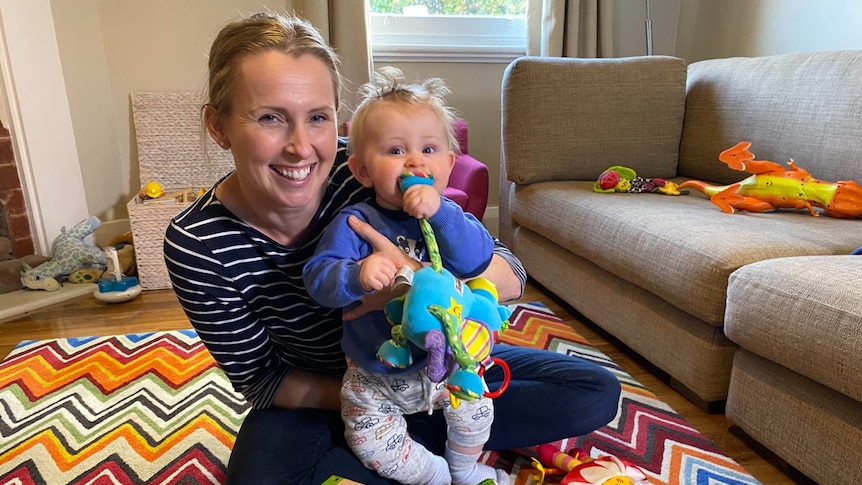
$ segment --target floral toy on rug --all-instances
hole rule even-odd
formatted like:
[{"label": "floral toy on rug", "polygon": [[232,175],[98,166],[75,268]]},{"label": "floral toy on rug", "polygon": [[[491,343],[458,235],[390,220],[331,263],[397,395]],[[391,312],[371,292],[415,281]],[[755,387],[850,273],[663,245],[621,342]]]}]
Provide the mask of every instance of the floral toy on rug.
[{"label": "floral toy on rug", "polygon": [[[431,259],[431,266],[424,267],[413,274],[410,288],[405,294],[390,301],[384,309],[387,318],[393,325],[391,332],[392,338],[381,345],[377,352],[378,360],[392,367],[403,368],[413,363],[408,342],[428,351],[427,373],[430,380],[436,383],[446,380],[452,406],[458,408],[461,399],[473,401],[483,396],[494,398],[503,393],[508,385],[509,377],[508,366],[500,359],[492,358],[490,354],[498,335],[507,328],[510,312],[507,307],[498,304],[498,295],[492,282],[483,278],[475,278],[465,284],[442,266],[441,258],[433,231],[427,220],[421,218],[419,222]],[[500,365],[505,375],[503,385],[493,393],[485,391],[483,372],[493,363]],[[433,184],[433,178],[418,174],[407,174],[400,179],[400,187],[402,191],[415,184]]]},{"label": "floral toy on rug", "polygon": [[647,477],[642,469],[611,455],[602,455],[594,459],[580,449],[574,449],[568,454],[560,451],[552,445],[540,445],[537,449],[539,460],[543,465],[555,467],[565,473],[559,485],[648,485]]},{"label": "floral toy on rug", "polygon": [[723,186],[714,186],[698,180],[692,180],[681,183],[679,188],[692,187],[710,197],[710,201],[726,213],[733,213],[737,210],[744,210],[752,212],[766,212],[786,208],[801,210],[805,209],[813,216],[820,215],[814,207],[822,208],[827,215],[837,218],[862,218],[862,188],[854,181],[825,182],[815,178],[806,170],[796,166],[792,158],[788,163],[788,169],[772,161],[754,160],[755,156],[749,149],[752,144],[746,140],[720,153],[719,160],[732,169],[753,174],[739,182]]},{"label": "floral toy on rug", "polygon": [[603,172],[594,184],[593,191],[603,193],[621,192],[632,193],[659,193],[667,195],[680,195],[681,193],[675,183],[661,178],[649,178],[639,177],[633,169],[622,166],[612,166]]},{"label": "floral toy on rug", "polygon": [[97,217],[93,216],[75,225],[72,229],[67,231],[65,227],[61,228],[61,233],[55,242],[52,259],[34,268],[25,264],[21,272],[21,281],[24,287],[31,289],[39,289],[49,291],[57,291],[60,287],[57,277],[65,276],[85,266],[105,268],[106,264],[105,253],[100,249],[85,243],[84,238],[90,235],[102,224]]}]

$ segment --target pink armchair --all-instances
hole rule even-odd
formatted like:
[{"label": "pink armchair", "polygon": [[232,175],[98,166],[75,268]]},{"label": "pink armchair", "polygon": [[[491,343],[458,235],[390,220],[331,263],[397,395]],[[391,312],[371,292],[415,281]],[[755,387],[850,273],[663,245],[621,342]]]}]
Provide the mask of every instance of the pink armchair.
[{"label": "pink armchair", "polygon": [[478,220],[482,220],[487,205],[489,190],[489,172],[487,166],[468,154],[468,128],[466,122],[461,119],[456,119],[452,125],[460,148],[460,153],[456,158],[448,186],[444,192],[445,196],[459,204],[465,211],[473,214]]},{"label": "pink armchair", "polygon": [[[468,154],[468,125],[463,119],[456,119],[453,123],[455,137],[459,145],[460,153],[456,158],[448,185],[444,192],[444,196],[456,202],[465,212],[469,212],[481,221],[484,215],[488,201],[489,189],[489,172],[487,166]],[[349,129],[350,121],[343,123],[345,136]]]}]

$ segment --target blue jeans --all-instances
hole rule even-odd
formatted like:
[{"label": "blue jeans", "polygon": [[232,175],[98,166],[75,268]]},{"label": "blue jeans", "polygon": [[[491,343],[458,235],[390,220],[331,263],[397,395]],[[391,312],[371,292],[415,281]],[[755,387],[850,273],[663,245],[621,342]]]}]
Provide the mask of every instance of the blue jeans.
[{"label": "blue jeans", "polygon": [[[618,379],[604,368],[578,358],[542,350],[498,344],[493,355],[506,361],[512,374],[508,390],[495,401],[495,416],[490,437],[485,446],[489,450],[521,448],[587,434],[611,421],[617,412],[620,388]],[[368,485],[393,484],[365,468],[351,452],[344,439],[344,426],[339,413],[334,411],[268,409],[251,411],[242,424],[231,455],[227,475],[227,484],[292,484],[319,485],[333,474]],[[412,438],[436,454],[442,455],[446,437],[446,424],[441,411],[429,417],[425,412],[406,417]],[[493,366],[485,375],[489,388],[495,391],[502,381],[503,373],[499,366]]]}]

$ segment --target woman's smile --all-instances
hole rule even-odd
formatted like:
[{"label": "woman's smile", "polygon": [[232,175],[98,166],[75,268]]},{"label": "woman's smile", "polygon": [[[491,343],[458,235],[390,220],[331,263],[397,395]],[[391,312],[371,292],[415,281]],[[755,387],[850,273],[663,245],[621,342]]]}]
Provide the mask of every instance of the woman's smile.
[{"label": "woman's smile", "polygon": [[289,168],[272,165],[270,167],[272,170],[282,177],[292,182],[303,182],[308,179],[316,164],[298,168]]}]

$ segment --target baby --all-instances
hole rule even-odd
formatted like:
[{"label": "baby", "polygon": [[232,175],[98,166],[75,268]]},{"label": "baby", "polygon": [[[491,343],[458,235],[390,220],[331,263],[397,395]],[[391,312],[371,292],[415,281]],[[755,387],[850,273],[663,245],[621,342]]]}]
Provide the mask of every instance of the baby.
[{"label": "baby", "polygon": [[[405,85],[401,71],[388,67],[378,72],[371,83],[362,86],[363,100],[353,116],[348,144],[350,169],[359,182],[376,191],[374,199],[344,209],[327,228],[314,255],[305,266],[304,279],[310,295],[322,306],[349,309],[368,293],[390,287],[398,269],[390,259],[372,254],[372,248],[346,224],[351,214],[367,222],[417,260],[430,261],[418,220],[426,218],[435,234],[444,266],[458,278],[472,278],[482,273],[490,263],[495,242],[479,220],[442,195],[455,161],[455,141],[451,126],[454,115],[443,99],[450,91],[440,79],[430,79],[419,85]],[[487,396],[452,407],[446,385],[430,381],[425,369],[426,353],[411,345],[412,363],[403,368],[391,367],[377,358],[377,349],[390,338],[391,326],[381,310],[345,323],[342,344],[349,363],[342,390],[342,413],[347,441],[364,465],[400,483],[442,485],[509,484],[507,473],[476,462],[490,434],[494,405]],[[410,438],[404,415],[442,408],[448,425],[444,460]],[[402,189],[400,183],[404,174],[434,179]]]}]

